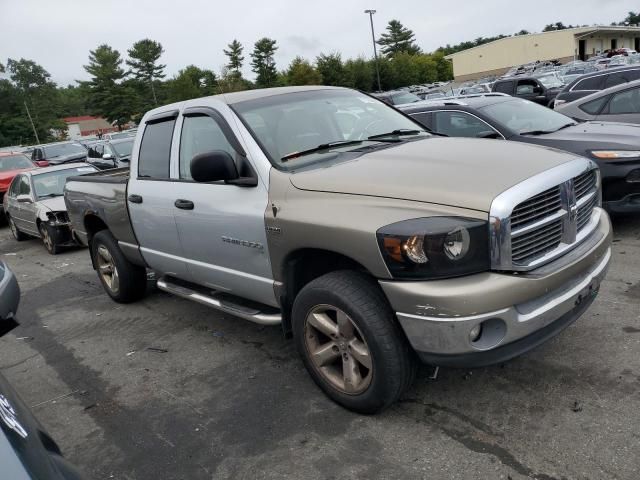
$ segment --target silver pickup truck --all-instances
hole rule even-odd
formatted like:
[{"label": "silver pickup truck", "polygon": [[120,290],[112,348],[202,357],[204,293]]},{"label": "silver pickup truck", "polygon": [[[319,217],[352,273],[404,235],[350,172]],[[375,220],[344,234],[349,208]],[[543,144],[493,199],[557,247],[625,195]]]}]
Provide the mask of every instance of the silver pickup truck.
[{"label": "silver pickup truck", "polygon": [[117,302],[134,302],[145,294],[147,268],[157,272],[157,288],[260,324],[281,325],[286,334],[291,334],[310,374],[327,395],[348,409],[371,414],[393,403],[411,385],[418,359],[433,366],[484,366],[512,358],[548,340],[576,320],[592,303],[610,261],[611,225],[601,203],[599,171],[593,161],[550,149],[507,142],[444,138],[430,134],[404,114],[367,95],[348,89],[324,87],[294,87],[247,91],[192,100],[151,110],[141,121],[128,170],[115,170],[71,178],[66,184],[65,199],[76,239],[90,248],[92,262],[107,293]]}]

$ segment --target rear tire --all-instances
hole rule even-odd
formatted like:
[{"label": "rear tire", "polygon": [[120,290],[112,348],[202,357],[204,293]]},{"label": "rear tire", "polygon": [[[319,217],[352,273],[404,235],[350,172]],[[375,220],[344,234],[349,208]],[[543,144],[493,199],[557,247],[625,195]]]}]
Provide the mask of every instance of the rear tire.
[{"label": "rear tire", "polygon": [[15,240],[19,242],[25,240],[29,237],[28,236],[19,230],[12,218],[8,215],[7,214],[7,219],[13,236]]},{"label": "rear tire", "polygon": [[147,282],[146,269],[132,263],[124,256],[112,234],[107,230],[102,230],[93,237],[90,246],[92,258],[100,280],[105,290],[112,299],[119,303],[130,303],[143,298],[146,292]]},{"label": "rear tire", "polygon": [[318,278],[306,285],[295,298],[292,315],[293,336],[298,350],[309,373],[318,386],[333,400],[348,409],[365,414],[377,413],[397,401],[413,382],[416,371],[416,363],[414,355],[394,317],[394,313],[376,282],[365,274],[353,271],[336,271]]}]

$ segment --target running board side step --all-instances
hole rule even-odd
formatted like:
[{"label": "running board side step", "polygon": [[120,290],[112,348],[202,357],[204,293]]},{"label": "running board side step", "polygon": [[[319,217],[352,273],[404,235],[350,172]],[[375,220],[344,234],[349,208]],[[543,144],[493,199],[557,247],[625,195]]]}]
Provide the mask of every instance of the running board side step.
[{"label": "running board side step", "polygon": [[222,298],[224,294],[217,292],[208,290],[211,294],[208,294],[206,289],[202,288],[186,286],[183,282],[177,283],[171,278],[163,277],[157,280],[157,287],[161,290],[180,297],[189,300],[208,306],[228,314],[233,315],[258,324],[265,325],[279,325],[282,321],[282,317],[280,313],[265,313],[255,308],[242,305],[233,302],[227,299]]}]

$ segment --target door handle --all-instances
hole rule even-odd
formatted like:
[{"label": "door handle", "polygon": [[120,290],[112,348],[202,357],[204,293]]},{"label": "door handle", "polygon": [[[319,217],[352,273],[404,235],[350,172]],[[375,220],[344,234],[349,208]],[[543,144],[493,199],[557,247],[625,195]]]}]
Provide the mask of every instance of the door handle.
[{"label": "door handle", "polygon": [[128,196],[128,198],[129,202],[139,204],[143,203],[143,199],[142,196],[134,194],[132,194]]},{"label": "door handle", "polygon": [[185,210],[193,210],[194,208],[194,204],[192,201],[183,199],[177,199],[174,204],[177,208]]}]

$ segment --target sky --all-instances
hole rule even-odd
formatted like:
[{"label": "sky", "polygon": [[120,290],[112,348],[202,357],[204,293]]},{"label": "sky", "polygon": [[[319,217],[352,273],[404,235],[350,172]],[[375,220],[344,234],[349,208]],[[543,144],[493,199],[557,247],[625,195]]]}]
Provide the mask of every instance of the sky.
[{"label": "sky", "polygon": [[88,61],[89,51],[104,43],[109,44],[124,56],[133,43],[146,37],[161,42],[165,51],[161,59],[169,78],[189,64],[219,72],[227,62],[222,50],[235,38],[244,45],[245,64],[243,70],[245,77],[253,79],[249,55],[255,42],[265,36],[275,39],[279,48],[275,57],[278,69],[284,69],[294,57],[299,55],[312,60],[322,52],[340,51],[344,59],[361,55],[373,56],[369,19],[363,10],[375,8],[374,24],[377,38],[390,19],[398,19],[415,33],[417,44],[427,53],[446,43],[453,44],[483,36],[514,33],[523,29],[537,33],[547,24],[561,21],[566,24],[607,24],[624,19],[629,11],[640,10],[640,6],[632,0],[538,0],[523,3],[527,8],[518,8],[515,0],[457,0],[453,2],[426,0],[207,0],[0,0],[0,63],[6,64],[7,58],[24,58],[34,60],[45,68],[57,84],[65,85],[89,78],[83,67]]}]

